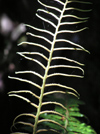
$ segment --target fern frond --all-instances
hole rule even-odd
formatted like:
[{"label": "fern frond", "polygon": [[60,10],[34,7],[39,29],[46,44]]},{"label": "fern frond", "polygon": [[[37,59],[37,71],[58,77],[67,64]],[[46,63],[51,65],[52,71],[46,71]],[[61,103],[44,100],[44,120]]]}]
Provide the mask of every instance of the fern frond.
[{"label": "fern frond", "polygon": [[22,42],[19,44],[17,45],[20,46],[25,44],[30,45],[37,46],[44,49],[45,50],[49,52],[51,51],[46,47],[41,45],[41,44],[29,42]]},{"label": "fern frond", "polygon": [[45,96],[57,93],[63,94],[67,95],[65,94],[71,94],[77,98],[78,98],[80,97],[75,94],[76,93],[69,92],[59,91],[55,90],[57,91],[53,91],[44,93],[44,97]]},{"label": "fern frond", "polygon": [[[62,11],[58,8],[51,6],[47,5],[43,3],[39,0],[37,0],[41,5],[47,8],[49,8],[57,11],[61,13]],[[59,2],[58,0],[57,2]],[[65,4],[64,3],[64,5],[65,5]]]},{"label": "fern frond", "polygon": [[40,65],[43,69],[47,69],[46,68],[41,62],[37,60],[24,55],[24,54],[18,52],[17,54],[18,54],[28,60],[34,61],[35,62]]},{"label": "fern frond", "polygon": [[[11,96],[19,98],[24,101],[25,101],[31,105],[31,106],[36,108],[37,112],[35,114],[31,113],[23,113],[19,115],[14,119],[12,127],[16,127],[18,124],[31,127],[32,129],[32,134],[34,134],[42,132],[47,132],[49,131],[61,134],[62,133],[64,132],[64,134],[68,131],[66,129],[67,127],[69,113],[68,115],[68,110],[65,105],[55,99],[56,100],[53,100],[45,101],[45,97],[48,97],[48,95],[52,95],[57,93],[60,94],[69,94],[73,95],[78,98],[79,98],[79,94],[73,87],[67,86],[67,82],[65,85],[59,82],[52,82],[51,78],[56,76],[56,77],[60,76],[65,78],[65,79],[70,77],[83,78],[84,72],[84,70],[79,66],[83,66],[85,65],[74,59],[68,58],[63,56],[53,55],[57,51],[67,52],[67,51],[71,52],[76,51],[84,51],[88,53],[90,52],[87,50],[79,44],[76,43],[64,36],[59,37],[62,35],[71,34],[75,34],[84,30],[88,29],[88,27],[81,27],[78,29],[73,30],[71,27],[75,27],[79,24],[80,25],[86,24],[87,20],[90,17],[86,17],[75,15],[74,16],[73,12],[70,14],[66,12],[69,11],[75,11],[85,13],[89,12],[92,10],[90,9],[86,9],[74,7],[70,4],[73,3],[87,5],[92,3],[88,2],[87,2],[75,0],[64,0],[66,1],[58,0],[53,0],[51,1],[55,4],[52,5],[49,0],[47,5],[47,1],[39,0],[37,0],[41,6],[41,9],[38,9],[36,14],[37,18],[46,23],[44,24],[47,25],[51,28],[45,29],[41,28],[29,25],[30,24],[24,24],[26,27],[31,28],[34,32],[35,33],[28,32],[25,34],[30,36],[34,39],[36,39],[35,42],[22,42],[18,44],[18,46],[22,46],[26,45],[27,47],[34,46],[39,50],[36,52],[27,51],[23,52],[17,52],[17,54],[26,59],[35,63],[39,65],[40,69],[42,68],[44,72],[40,73],[34,70],[35,71],[28,70],[20,71],[16,71],[15,74],[22,74],[20,75],[32,74],[32,76],[36,76],[37,78],[38,79],[42,81],[41,85],[36,82],[24,78],[14,77],[9,76],[10,79],[12,79],[27,83],[33,86],[33,88],[39,89],[40,96],[34,93],[34,89],[31,90],[33,91],[23,89],[23,90],[9,92],[8,95]],[[55,71],[52,69],[56,69],[58,68],[59,69],[63,68],[67,70],[68,69],[76,69],[79,71],[81,71],[82,75],[73,73],[73,74],[66,73],[60,72],[55,72],[53,73],[48,71]],[[55,107],[58,107],[67,113],[63,115],[60,111],[45,109],[47,110],[41,110],[43,106],[47,106],[48,105],[55,105]],[[23,96],[23,93],[32,95],[33,96],[38,99],[39,103],[37,104],[33,103],[28,97]],[[55,124],[56,127],[46,128],[41,129],[41,124],[45,124],[46,123],[50,125]],[[29,121],[22,121],[21,118],[25,116],[26,117],[32,117],[34,122],[30,123]],[[53,114],[54,115],[58,118],[53,118],[43,119],[42,116],[44,114],[48,114],[51,118]],[[55,60],[64,61],[64,63],[57,65]],[[67,119],[66,120],[65,124],[61,122],[61,118]],[[24,134],[23,132],[19,132],[19,129],[18,132],[12,133],[13,134]],[[63,29],[62,27],[66,27],[67,25],[71,28],[67,29]],[[59,48],[59,44],[63,44],[64,42],[65,46],[61,45]],[[60,88],[56,90],[55,90],[54,86]],[[69,21],[68,17],[69,18],[74,20],[73,21]],[[43,64],[40,59],[41,58],[44,60]],[[47,52],[48,56],[44,53]],[[38,51],[42,49],[42,52]],[[44,62],[47,62],[45,66]],[[55,62],[53,65],[51,62]],[[51,81],[48,81],[48,79],[51,79]],[[56,6],[58,3],[58,7]],[[37,58],[39,55],[39,59]],[[51,29],[52,26],[52,31]],[[76,65],[71,65],[74,64]]]},{"label": "fern frond", "polygon": [[19,72],[15,72],[15,74],[22,74],[26,73],[24,74],[30,73],[35,75],[42,79],[43,79],[43,76],[38,73],[37,73],[33,71],[17,71]]},{"label": "fern frond", "polygon": [[35,126],[32,124],[27,122],[21,121],[14,123],[14,126],[12,127],[15,127],[15,125],[20,124],[25,126],[29,126],[33,128]]},{"label": "fern frond", "polygon": [[43,120],[39,120],[38,123],[45,122],[50,122],[55,124],[59,126],[65,130],[67,131],[66,128],[59,123],[53,120],[45,119],[41,119]]},{"label": "fern frond", "polygon": [[48,75],[47,78],[54,76],[61,76],[70,77],[74,77],[83,78],[83,76],[76,75],[68,74],[58,73],[55,73]]},{"label": "fern frond", "polygon": [[64,109],[67,110],[67,108],[63,105],[61,103],[55,102],[44,102],[43,101],[42,106],[44,105],[53,104],[60,106]]},{"label": "fern frond", "polygon": [[35,118],[36,116],[34,114],[24,113],[19,115],[14,119],[13,124],[14,125],[16,120],[20,117],[25,116],[27,116]]},{"label": "fern frond", "polygon": [[52,44],[52,42],[48,39],[43,36],[36,35],[31,33],[27,32],[27,35],[32,35],[30,36],[36,37],[40,39],[42,39],[49,43],[51,46]]},{"label": "fern frond", "polygon": [[78,94],[78,93],[75,89],[61,84],[55,83],[49,83],[51,84],[46,84],[45,87],[57,86],[62,88],[71,90]]},{"label": "fern frond", "polygon": [[25,55],[23,54],[32,55],[38,55],[42,57],[43,58],[48,61],[48,58],[44,55],[38,52],[16,52],[19,54]]},{"label": "fern frond", "polygon": [[55,132],[59,134],[62,134],[58,131],[53,129],[40,129],[36,132],[38,133],[43,132],[49,132],[47,131]]},{"label": "fern frond", "polygon": [[[67,121],[65,117],[67,113],[65,113],[67,112],[61,109],[61,108],[56,106],[55,109],[56,112],[59,112],[65,116],[62,118],[61,117],[62,123],[60,124],[65,124],[65,127],[67,124],[67,133],[65,132],[64,134],[70,133],[71,134],[75,133],[84,134],[96,134],[96,132],[92,129],[94,128],[92,128],[84,122],[83,121],[82,119],[86,117],[84,115],[80,113],[79,106],[79,104],[82,104],[82,102],[78,100],[76,100],[76,99],[72,97],[71,99],[69,95],[68,97],[68,101],[67,106],[69,113],[69,117],[68,115]],[[45,118],[46,119],[49,115],[49,118],[53,118],[51,119],[55,118],[55,121],[58,121],[58,119],[56,115],[52,114],[51,116],[51,114],[47,115],[49,114],[45,114],[41,116]],[[64,101],[65,98],[62,99],[63,103],[65,103],[65,99]],[[52,130],[55,126],[53,125],[51,126]],[[48,126],[51,124],[45,124]]]},{"label": "fern frond", "polygon": [[14,94],[9,94],[9,96],[17,97],[25,101],[31,105],[36,108],[38,108],[38,106],[34,103],[33,103],[28,99],[20,95]]},{"label": "fern frond", "polygon": [[[56,42],[65,42],[77,47],[78,47],[87,52],[89,51],[87,50],[83,47],[78,44],[75,43],[66,39],[57,39]],[[69,32],[71,31],[62,30],[64,31],[60,31],[60,33],[67,32],[71,33]],[[79,30],[78,32],[80,32]],[[58,31],[58,33],[59,33],[59,32]]]},{"label": "fern frond", "polygon": [[73,68],[71,69],[75,68],[73,69],[78,69],[82,71],[82,72],[84,76],[84,71],[81,67],[75,66],[63,65],[53,65],[55,66],[50,66],[50,69],[59,68]]},{"label": "fern frond", "polygon": [[13,134],[29,134],[27,133],[16,132],[14,133],[10,133]]},{"label": "fern frond", "polygon": [[[88,27],[84,27],[84,28],[77,30],[74,31],[70,30],[63,30],[57,32],[59,33],[77,33],[82,31],[86,29],[88,29]],[[71,42],[73,44],[77,44],[72,42]],[[66,40],[66,42],[67,42],[67,41]]]},{"label": "fern frond", "polygon": [[46,11],[47,10],[41,9],[36,10],[39,11],[40,11],[50,15],[53,17],[57,20],[59,20],[58,15],[57,17],[54,13]]},{"label": "fern frond", "polygon": [[86,20],[90,18],[88,17],[84,17],[86,18],[76,16],[74,15],[69,15],[65,14],[67,15],[63,15],[63,18],[68,18],[66,17],[74,18],[80,20]]},{"label": "fern frond", "polygon": [[60,0],[53,0],[55,1],[64,6],[64,2],[63,2]]},{"label": "fern frond", "polygon": [[20,93],[28,93],[37,98],[38,100],[39,98],[39,96],[38,96],[34,93],[32,91],[26,90],[21,90],[17,91],[10,91],[8,94],[8,95]]},{"label": "fern frond", "polygon": [[[81,66],[83,66],[85,65],[77,61],[64,57],[53,57],[52,60],[61,60],[59,59],[63,60],[75,63]],[[51,68],[51,67],[50,66],[50,68]]]},{"label": "fern frond", "polygon": [[88,4],[93,4],[90,2],[81,1],[75,0],[69,0],[68,3],[73,3],[73,2],[77,3]]},{"label": "fern frond", "polygon": [[74,25],[87,22],[87,20],[83,20],[85,21],[81,21],[71,22],[62,22],[61,25],[71,25],[76,24]]},{"label": "fern frond", "polygon": [[42,32],[47,33],[53,36],[55,36],[53,35],[55,34],[50,31],[45,30],[43,29],[37,28],[33,26],[27,24],[23,24],[26,26],[35,30]]},{"label": "fern frond", "polygon": [[59,48],[54,48],[54,51],[58,51],[65,50],[74,50],[81,51],[85,51],[83,49],[79,48],[66,47],[61,47]]},{"label": "fern frond", "polygon": [[40,88],[42,87],[37,84],[31,81],[24,79],[15,77],[11,77],[9,76],[10,79],[14,79],[24,82],[28,83],[38,88],[38,89],[42,89]]},{"label": "fern frond", "polygon": [[81,12],[90,12],[91,10],[92,9],[86,10],[81,9],[77,8],[72,7],[64,9],[67,11],[70,10],[75,10]]}]

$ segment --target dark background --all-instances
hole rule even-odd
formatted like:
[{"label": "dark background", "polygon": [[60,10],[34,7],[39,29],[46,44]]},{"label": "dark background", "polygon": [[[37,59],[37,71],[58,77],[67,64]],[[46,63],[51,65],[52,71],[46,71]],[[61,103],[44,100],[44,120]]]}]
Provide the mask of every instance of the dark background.
[{"label": "dark background", "polygon": [[[14,81],[8,79],[8,75],[10,74],[11,75],[14,71],[19,69],[21,65],[23,68],[29,66],[25,63],[24,59],[20,64],[21,58],[19,62],[18,56],[16,56],[16,51],[18,50],[17,45],[18,41],[22,40],[22,38],[26,38],[25,34],[25,30],[20,32],[19,36],[15,38],[11,36],[14,30],[18,28],[19,24],[24,23],[34,24],[36,10],[38,9],[39,5],[36,0],[19,0],[21,1],[15,0],[0,0],[0,23],[1,23],[2,18],[2,16],[5,16],[10,19],[11,23],[13,26],[8,32],[2,31],[2,29],[1,24],[0,25],[0,131],[4,134],[10,133],[9,132],[9,130],[13,120],[17,112],[24,111],[20,109],[21,105],[19,106],[13,101],[8,97],[7,93],[12,90],[18,89],[20,87],[21,89],[21,84],[17,82],[16,89],[14,85]],[[90,14],[90,18],[88,24],[89,30],[86,31],[84,35],[81,35],[81,40],[82,44],[85,44],[85,48],[89,50],[91,54],[87,54],[83,56],[84,61],[85,65],[85,78],[80,81],[79,79],[79,84],[77,85],[76,86],[78,90],[81,95],[81,100],[83,100],[84,101],[86,105],[82,106],[80,106],[81,112],[85,114],[89,119],[91,125],[95,130],[98,134],[100,133],[100,127],[99,123],[100,117],[100,88],[99,90],[100,84],[99,78],[100,76],[100,70],[99,72],[100,64],[100,34],[100,6],[100,2],[99,0],[95,0],[93,3],[92,7],[93,9]],[[23,103],[22,104],[22,109],[26,108],[25,107]],[[28,108],[29,111],[29,109],[27,106],[26,109]]]}]

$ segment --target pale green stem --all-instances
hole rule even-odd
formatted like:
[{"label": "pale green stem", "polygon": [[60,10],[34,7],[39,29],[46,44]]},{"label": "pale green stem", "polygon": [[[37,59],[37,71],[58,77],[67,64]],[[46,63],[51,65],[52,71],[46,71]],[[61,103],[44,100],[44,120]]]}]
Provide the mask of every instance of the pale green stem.
[{"label": "pale green stem", "polygon": [[43,84],[42,85],[40,97],[39,101],[39,105],[37,110],[36,119],[35,117],[35,122],[33,130],[33,134],[36,134],[37,128],[39,117],[41,111],[43,96],[45,87],[47,75],[48,75],[48,72],[50,68],[50,65],[52,58],[54,48],[56,39],[58,32],[59,27],[61,22],[62,17],[64,13],[68,0],[66,0],[66,2],[64,6],[59,19],[58,24],[56,28],[55,35],[54,33],[54,38],[52,44],[50,53],[48,62],[45,72],[43,80]]},{"label": "pale green stem", "polygon": [[[65,128],[67,129],[68,122],[68,118],[69,116],[68,111],[66,111],[66,115],[65,124]],[[64,129],[64,134],[66,134],[66,131]]]}]

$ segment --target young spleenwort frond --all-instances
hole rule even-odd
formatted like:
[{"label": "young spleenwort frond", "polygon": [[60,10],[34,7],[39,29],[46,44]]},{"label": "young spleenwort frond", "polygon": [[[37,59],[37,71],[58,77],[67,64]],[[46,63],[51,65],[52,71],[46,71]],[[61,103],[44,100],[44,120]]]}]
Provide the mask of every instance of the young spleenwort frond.
[{"label": "young spleenwort frond", "polygon": [[[26,34],[43,41],[44,42],[46,42],[44,44],[37,41],[38,42],[22,42],[17,46],[21,46],[25,44],[35,47],[40,48],[44,50],[44,53],[38,52],[17,52],[17,55],[18,54],[26,59],[36,63],[38,65],[42,68],[44,69],[44,76],[39,73],[35,71],[19,71],[15,73],[18,74],[30,74],[34,75],[38,77],[42,80],[42,85],[40,85],[30,80],[22,78],[9,76],[9,78],[21,81],[33,85],[34,88],[38,88],[40,91],[40,95],[35,94],[33,88],[33,91],[27,90],[12,91],[8,93],[10,97],[11,96],[17,97],[25,101],[37,109],[37,112],[33,114],[34,113],[24,113],[19,115],[14,119],[13,123],[12,128],[17,126],[16,125],[18,124],[26,126],[30,126],[32,129],[32,134],[40,133],[44,133],[48,131],[51,131],[51,133],[64,133],[66,130],[68,122],[66,122],[66,125],[62,125],[60,121],[61,120],[55,121],[57,120],[46,118],[48,119],[42,119],[41,116],[43,114],[50,114],[55,115],[60,118],[58,119],[65,118],[69,117],[67,116],[69,115],[65,116],[59,111],[52,110],[48,110],[42,111],[41,109],[44,105],[45,107],[48,105],[52,104],[61,108],[68,114],[67,109],[63,104],[56,101],[44,101],[44,97],[50,95],[57,93],[62,94],[71,94],[77,97],[79,97],[79,95],[77,91],[73,88],[63,84],[54,82],[52,83],[47,83],[47,79],[49,78],[49,79],[57,76],[66,77],[72,77],[83,78],[84,72],[84,70],[80,67],[85,65],[73,59],[61,56],[57,56],[53,55],[58,51],[84,51],[90,53],[85,48],[69,39],[63,38],[65,37],[60,35],[78,33],[88,28],[86,27],[82,27],[78,29],[73,30],[73,26],[75,29],[77,24],[82,24],[86,22],[87,22],[88,17],[83,17],[76,15],[74,15],[74,12],[81,13],[86,13],[92,10],[87,9],[82,9],[77,7],[77,5],[87,5],[91,4],[90,2],[74,0],[47,0],[49,1],[41,0],[37,0],[41,6],[42,8],[37,10],[36,16],[51,28],[47,29],[43,29],[39,28],[26,24],[25,25],[30,28],[38,32],[39,33],[35,34],[29,32]],[[82,75],[72,74],[60,73],[62,72],[56,73],[49,73],[50,70],[57,69],[57,68],[76,69],[81,71]],[[24,93],[29,94],[30,94],[38,99],[39,101],[38,105],[34,103],[28,98],[25,98],[27,97],[20,95]],[[20,118],[25,116],[33,118],[34,123],[27,122],[23,121],[19,121]],[[42,123],[48,123],[55,124],[55,128],[46,128],[40,127]],[[34,55],[36,55],[42,57],[46,62],[46,66],[40,61],[39,60],[35,58],[33,58],[29,57]],[[52,65],[51,63],[55,61],[55,64],[57,60],[61,60],[66,64]],[[19,132],[12,132],[12,134],[25,134],[27,133]],[[59,44],[63,44],[63,43],[68,44],[64,47],[62,46],[60,47],[59,48]],[[54,86],[60,88],[60,90],[55,90]],[[46,50],[49,56],[45,56],[45,52]],[[44,34],[43,35],[38,34],[42,32]],[[69,25],[69,29],[63,29],[68,27]],[[52,86],[52,91],[46,89],[51,89]],[[58,131],[57,127],[60,127]],[[69,21],[72,19],[74,21]],[[50,45],[50,48],[47,46]],[[70,64],[73,63],[74,65]]]},{"label": "young spleenwort frond", "polygon": [[[67,127],[67,132],[65,130],[64,134],[96,134],[96,133],[91,126],[87,125],[88,124],[88,120],[81,112],[80,114],[79,105],[83,105],[83,102],[79,100],[78,100],[74,97],[70,97],[70,95],[68,96],[67,94],[67,100],[66,102],[65,99],[66,96],[65,96],[61,99],[57,98],[57,102],[58,101],[64,104],[65,106],[67,103],[67,106],[66,106],[69,112],[69,116],[68,114],[65,110],[61,110],[63,109],[57,106],[55,107],[55,111],[60,113],[64,116],[61,118],[59,118],[59,116],[52,114],[47,114],[49,113],[45,114],[45,113],[41,115],[39,115],[43,118],[47,119],[47,118],[51,119],[51,118],[58,122],[58,121],[64,126]],[[42,124],[47,127],[47,126],[52,128],[52,129],[56,128],[57,130],[61,129],[54,124],[48,123],[47,123]],[[51,100],[54,100],[54,97],[49,96]],[[67,126],[66,125],[67,121],[68,122]],[[68,118],[65,118],[66,117]]]}]

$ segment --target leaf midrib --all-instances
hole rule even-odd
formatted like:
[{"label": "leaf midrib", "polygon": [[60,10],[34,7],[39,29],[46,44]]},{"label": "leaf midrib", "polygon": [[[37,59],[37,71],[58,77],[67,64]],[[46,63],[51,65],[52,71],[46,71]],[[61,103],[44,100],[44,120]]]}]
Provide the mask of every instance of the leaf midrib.
[{"label": "leaf midrib", "polygon": [[66,0],[66,1],[63,7],[60,17],[58,21],[58,26],[57,24],[54,36],[52,43],[50,54],[46,69],[45,68],[45,72],[42,85],[41,89],[40,100],[39,98],[39,103],[36,116],[33,130],[33,134],[36,134],[38,121],[39,119],[39,117],[41,110],[43,97],[45,86],[48,73],[48,72],[50,68],[50,64],[52,60],[52,57],[53,53],[56,40],[57,36],[61,21],[62,18],[65,10],[66,8],[66,6],[68,2],[68,0]]}]

